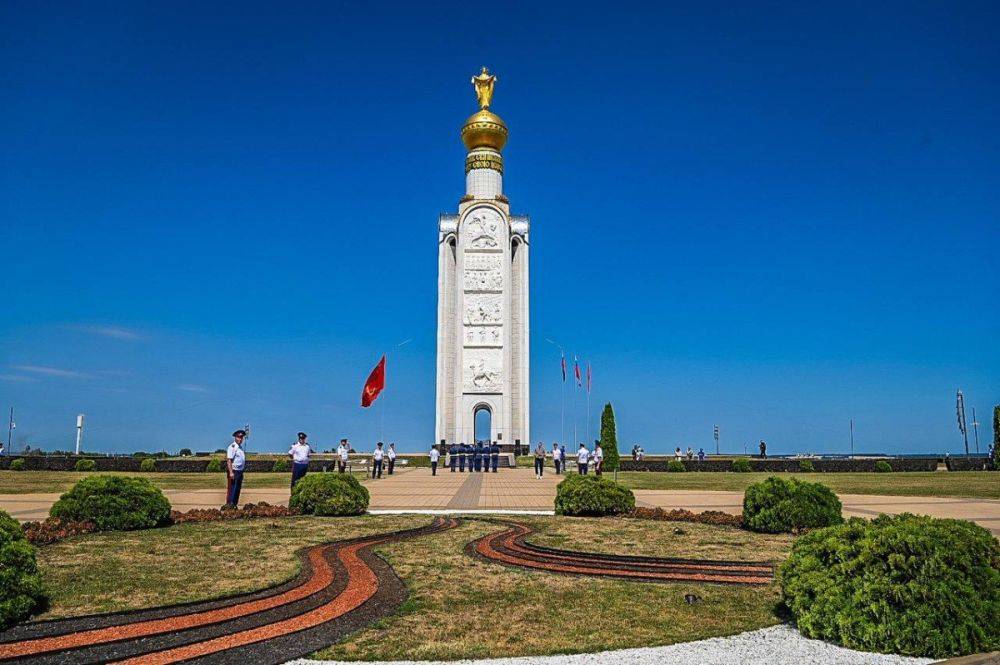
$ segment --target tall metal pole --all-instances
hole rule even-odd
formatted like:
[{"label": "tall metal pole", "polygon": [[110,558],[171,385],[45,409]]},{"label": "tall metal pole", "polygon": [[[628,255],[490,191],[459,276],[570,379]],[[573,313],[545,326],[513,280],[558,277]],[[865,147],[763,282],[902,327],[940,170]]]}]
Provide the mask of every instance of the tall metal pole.
[{"label": "tall metal pole", "polygon": [[10,411],[8,433],[7,446],[7,450],[6,454],[10,455],[12,452],[11,444],[12,446],[12,431],[14,427],[13,415],[15,407],[11,406]]},{"label": "tall metal pole", "polygon": [[956,406],[957,410],[958,425],[964,439],[965,451],[966,456],[968,456],[969,452],[966,421],[964,403],[964,397],[962,391],[958,389],[957,394],[957,402]]},{"label": "tall metal pole", "polygon": [[973,423],[974,432],[975,440],[975,444],[977,455],[980,454],[979,442],[978,433],[978,426],[979,424],[977,420],[976,415],[975,407],[972,407]]},{"label": "tall metal pole", "polygon": [[714,436],[716,444],[716,454],[719,455],[720,453],[720,428],[717,424],[714,427]]},{"label": "tall metal pole", "polygon": [[851,456],[853,459],[854,453],[854,436],[853,421],[853,417],[850,420],[850,438]]},{"label": "tall metal pole", "polygon": [[79,414],[77,418],[77,422],[76,427],[77,428],[76,445],[75,451],[76,455],[80,454],[81,445],[84,420],[84,414]]}]

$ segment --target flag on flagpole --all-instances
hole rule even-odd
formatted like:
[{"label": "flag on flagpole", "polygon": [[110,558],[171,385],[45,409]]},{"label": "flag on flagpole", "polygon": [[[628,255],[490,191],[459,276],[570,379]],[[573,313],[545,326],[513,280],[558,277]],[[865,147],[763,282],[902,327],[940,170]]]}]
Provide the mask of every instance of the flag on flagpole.
[{"label": "flag on flagpole", "polygon": [[582,380],[581,373],[578,361],[578,357],[574,356],[574,373],[578,388],[582,386]]},{"label": "flag on flagpole", "polygon": [[361,406],[365,408],[369,407],[374,402],[385,387],[385,372],[386,358],[384,354],[379,362],[369,375],[364,385],[361,397]]},{"label": "flag on flagpole", "polygon": [[564,384],[566,381],[566,377],[567,369],[566,360],[564,354],[561,354],[561,362],[562,380]]},{"label": "flag on flagpole", "polygon": [[590,394],[592,387],[592,372],[590,364],[588,360],[587,367],[586,375],[587,385],[587,393]]}]

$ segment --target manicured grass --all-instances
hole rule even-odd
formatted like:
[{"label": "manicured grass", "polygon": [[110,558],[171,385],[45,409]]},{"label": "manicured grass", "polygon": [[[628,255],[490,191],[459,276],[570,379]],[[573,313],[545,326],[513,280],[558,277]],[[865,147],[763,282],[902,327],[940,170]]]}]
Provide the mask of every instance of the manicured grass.
[{"label": "manicured grass", "polygon": [[[776,624],[777,588],[751,588],[705,584],[654,584],[568,576],[505,567],[471,558],[462,551],[467,542],[498,529],[497,524],[471,519],[455,530],[379,547],[411,592],[400,613],[356,633],[319,654],[323,657],[358,659],[452,659],[561,653],[657,645],[734,633]],[[295,518],[181,525],[164,529],[118,534],[90,534],[39,549],[39,562],[46,583],[53,592],[53,607],[45,618],[187,601],[269,586],[295,575],[299,566],[294,550],[317,542],[428,524],[428,516],[369,516],[357,518]],[[783,560],[789,548],[789,538],[751,534],[726,527],[635,520],[538,517],[529,520],[539,531],[535,540],[569,547],[627,553]],[[697,594],[703,600],[691,606],[684,602],[685,593]]]},{"label": "manicured grass", "polygon": [[[82,478],[95,474],[89,473],[54,471],[10,471],[2,470],[0,474],[0,494],[51,493],[61,493],[66,491]],[[209,489],[226,489],[226,473],[204,472],[179,473],[153,472],[149,473],[133,472],[94,472],[102,474],[131,476],[147,478],[154,484],[162,489],[190,490]],[[246,473],[243,483],[243,489],[272,488],[288,488],[290,480],[290,472]]]},{"label": "manicured grass", "polygon": [[632,489],[722,490],[744,491],[748,485],[771,476],[792,477],[825,484],[836,493],[912,496],[989,498],[1000,499],[1000,473],[985,471],[971,472],[907,472],[885,473],[779,473],[760,472],[744,473],[720,472],[691,472],[677,473],[655,472],[620,472],[617,479]]}]

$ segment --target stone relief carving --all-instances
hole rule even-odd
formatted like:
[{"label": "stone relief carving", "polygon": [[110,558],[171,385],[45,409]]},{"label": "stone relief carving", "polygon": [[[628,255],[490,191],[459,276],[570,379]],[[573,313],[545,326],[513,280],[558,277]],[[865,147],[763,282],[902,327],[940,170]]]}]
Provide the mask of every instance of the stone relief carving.
[{"label": "stone relief carving", "polygon": [[502,328],[498,327],[469,327],[464,330],[464,343],[469,346],[502,346]]},{"label": "stone relief carving", "polygon": [[499,389],[501,385],[501,359],[498,351],[488,350],[481,350],[477,352],[467,352],[466,356],[464,381],[467,390],[480,390]]},{"label": "stone relief carving", "polygon": [[497,324],[502,323],[502,310],[500,297],[492,295],[481,295],[466,297],[464,319],[464,324]]},{"label": "stone relief carving", "polygon": [[503,287],[503,278],[501,270],[479,270],[466,268],[464,275],[464,288],[468,291],[502,291]]},{"label": "stone relief carving", "polygon": [[465,228],[468,239],[467,246],[476,249],[496,249],[501,245],[498,240],[501,228],[501,222],[496,212],[489,209],[484,209],[473,212]]}]

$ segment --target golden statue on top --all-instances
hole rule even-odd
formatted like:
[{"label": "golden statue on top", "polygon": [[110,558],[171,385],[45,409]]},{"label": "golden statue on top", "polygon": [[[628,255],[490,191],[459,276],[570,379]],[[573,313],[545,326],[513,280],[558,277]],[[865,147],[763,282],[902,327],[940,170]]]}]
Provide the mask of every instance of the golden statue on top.
[{"label": "golden statue on top", "polygon": [[494,91],[494,87],[497,80],[496,76],[489,73],[488,69],[484,65],[479,75],[472,77],[471,82],[474,87],[481,109],[488,109],[491,103]]}]

